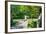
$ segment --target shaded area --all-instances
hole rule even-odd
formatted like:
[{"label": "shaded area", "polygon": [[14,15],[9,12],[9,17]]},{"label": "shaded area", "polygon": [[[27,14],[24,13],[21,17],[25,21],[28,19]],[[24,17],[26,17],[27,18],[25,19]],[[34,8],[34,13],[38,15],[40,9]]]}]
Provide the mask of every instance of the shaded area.
[{"label": "shaded area", "polygon": [[[41,6],[35,6],[23,5],[11,5],[10,9],[11,7],[11,27],[15,27],[16,29],[16,23],[17,25],[18,21],[16,21],[16,19],[24,19],[25,15],[29,17],[27,17],[28,23],[27,27],[30,28],[37,28],[37,20],[35,20],[39,18],[37,17],[39,17],[41,12],[42,10]],[[39,19],[39,27],[43,26],[42,25],[41,18],[42,19],[40,16],[41,19]],[[14,20],[15,18],[15,21],[12,20]],[[23,28],[22,26],[21,28]],[[31,20],[30,21],[30,19],[31,19]]]},{"label": "shaded area", "polygon": [[31,18],[38,18],[39,14],[40,16],[41,10],[41,6],[34,6],[22,5],[11,5],[11,10],[12,18],[15,19],[24,19],[25,14],[26,15],[29,16],[29,20]]}]

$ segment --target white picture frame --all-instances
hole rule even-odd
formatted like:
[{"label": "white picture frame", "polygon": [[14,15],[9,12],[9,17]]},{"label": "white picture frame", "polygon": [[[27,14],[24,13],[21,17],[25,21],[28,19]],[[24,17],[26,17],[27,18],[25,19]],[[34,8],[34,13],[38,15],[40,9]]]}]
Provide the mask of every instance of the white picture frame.
[{"label": "white picture frame", "polygon": [[[6,32],[31,32],[40,31],[44,31],[45,29],[45,25],[44,27],[45,23],[45,13],[44,15],[45,11],[45,3],[37,2],[29,2],[17,1],[7,1],[6,4],[7,11],[5,8],[6,12],[5,15],[6,13],[5,17],[6,15],[6,21],[5,19],[6,23],[5,21],[6,25],[5,25],[7,29],[6,28]],[[42,27],[40,28],[33,28],[25,29],[27,28],[21,29],[11,29],[10,26],[11,22],[10,24],[11,14],[10,16],[11,13],[10,12],[11,8],[10,10],[10,5],[27,5],[32,6],[33,5],[37,6],[41,6],[42,10]]]}]

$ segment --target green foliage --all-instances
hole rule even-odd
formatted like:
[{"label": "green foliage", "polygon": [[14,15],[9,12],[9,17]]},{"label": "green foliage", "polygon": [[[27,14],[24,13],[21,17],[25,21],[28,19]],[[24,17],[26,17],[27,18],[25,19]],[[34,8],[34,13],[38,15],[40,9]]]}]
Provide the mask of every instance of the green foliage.
[{"label": "green foliage", "polygon": [[[13,22],[13,19],[24,19],[24,17],[25,15],[30,17],[27,19],[35,19],[33,18],[37,19],[40,14],[42,9],[41,10],[41,6],[36,6],[24,5],[11,5],[10,9],[11,7],[11,20],[12,18],[11,22],[11,26],[16,26],[14,25],[18,22]],[[34,28],[38,27],[35,25],[37,25],[37,21],[29,20],[28,21],[28,27]],[[31,23],[31,21],[32,21],[32,22]]]},{"label": "green foliage", "polygon": [[[32,20],[33,21],[28,23],[28,28],[36,28],[37,27],[37,21],[34,21]],[[30,20],[31,21],[31,20]]]},{"label": "green foliage", "polygon": [[15,19],[23,19],[24,18],[24,14],[25,15],[29,16],[29,18],[37,18],[39,16],[41,8],[40,6],[33,6],[21,5],[11,5],[11,10],[12,18]]}]

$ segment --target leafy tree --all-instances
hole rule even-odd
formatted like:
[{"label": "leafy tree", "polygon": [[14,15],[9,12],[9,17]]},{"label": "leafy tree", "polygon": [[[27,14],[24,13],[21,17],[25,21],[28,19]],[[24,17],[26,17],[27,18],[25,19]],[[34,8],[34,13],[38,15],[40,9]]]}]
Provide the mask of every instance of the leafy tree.
[{"label": "leafy tree", "polygon": [[[10,24],[14,25],[13,20],[14,19],[24,19],[24,17],[25,15],[30,17],[28,18],[31,19],[38,18],[39,14],[40,15],[42,8],[41,10],[41,6],[35,6],[23,5],[11,5],[10,9],[11,7],[11,20],[12,18],[11,22],[13,23]],[[36,22],[32,21],[32,24],[28,24],[28,27],[33,27],[31,28],[36,27]]]}]

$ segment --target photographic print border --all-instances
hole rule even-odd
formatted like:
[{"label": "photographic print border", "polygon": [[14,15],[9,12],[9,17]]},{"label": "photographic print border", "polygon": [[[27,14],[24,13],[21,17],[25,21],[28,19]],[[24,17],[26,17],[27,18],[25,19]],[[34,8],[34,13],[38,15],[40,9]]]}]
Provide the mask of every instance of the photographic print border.
[{"label": "photographic print border", "polygon": [[[5,1],[5,33],[18,33],[29,32],[36,32],[45,31],[45,3],[41,2],[32,2],[20,1]],[[32,31],[27,31],[15,32],[8,32],[8,2],[15,2],[26,3],[33,3],[44,4],[44,30],[40,30]]]}]

